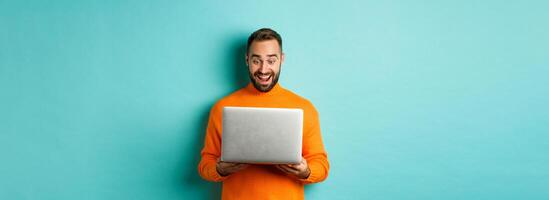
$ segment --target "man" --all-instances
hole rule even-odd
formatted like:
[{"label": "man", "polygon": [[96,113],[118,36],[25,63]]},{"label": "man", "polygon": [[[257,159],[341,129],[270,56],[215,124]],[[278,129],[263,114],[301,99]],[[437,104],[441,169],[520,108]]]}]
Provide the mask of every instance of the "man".
[{"label": "man", "polygon": [[[211,109],[205,139],[204,147],[201,152],[201,160],[198,166],[198,170],[201,177],[208,181],[223,182],[222,193],[222,199],[304,199],[304,184],[320,182],[327,178],[329,170],[329,164],[321,137],[319,120],[317,111],[309,101],[280,86],[278,82],[281,66],[284,61],[284,54],[282,50],[282,40],[279,34],[267,27],[253,32],[248,39],[246,56],[245,57],[251,82],[245,87],[219,100]],[[221,152],[222,109],[227,106],[294,108],[301,108],[304,112],[302,153],[303,157],[302,162],[298,164],[260,165],[223,162],[219,160]]]}]

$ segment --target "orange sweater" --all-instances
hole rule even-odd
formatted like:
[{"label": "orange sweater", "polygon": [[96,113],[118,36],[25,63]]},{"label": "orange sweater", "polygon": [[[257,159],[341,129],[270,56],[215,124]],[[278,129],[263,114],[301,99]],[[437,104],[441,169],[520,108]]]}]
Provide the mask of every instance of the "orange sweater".
[{"label": "orange sweater", "polygon": [[[201,177],[208,181],[223,182],[222,191],[222,199],[238,199],[240,200],[251,199],[255,200],[260,199],[304,199],[304,184],[319,182],[327,178],[329,169],[329,164],[321,137],[319,120],[317,111],[309,101],[283,88],[277,84],[271,91],[264,93],[259,91],[250,83],[245,87],[219,100],[211,109],[206,133],[204,147],[201,152],[201,160],[198,166],[198,170]],[[311,172],[307,179],[298,179],[284,173],[271,165],[252,165],[242,170],[225,177],[220,176],[217,172],[216,167],[216,163],[221,153],[222,109],[226,106],[265,107],[288,108],[301,108],[304,112],[302,153],[307,162]]]}]

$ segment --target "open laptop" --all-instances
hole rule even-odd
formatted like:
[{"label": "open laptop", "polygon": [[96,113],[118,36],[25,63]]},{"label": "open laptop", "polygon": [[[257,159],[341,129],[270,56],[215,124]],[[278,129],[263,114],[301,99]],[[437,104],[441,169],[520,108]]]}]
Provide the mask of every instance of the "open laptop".
[{"label": "open laptop", "polygon": [[240,107],[223,107],[222,130],[222,142],[221,161],[241,163],[274,164],[296,164],[301,162],[302,158],[302,141],[303,119],[303,109],[274,108]]}]

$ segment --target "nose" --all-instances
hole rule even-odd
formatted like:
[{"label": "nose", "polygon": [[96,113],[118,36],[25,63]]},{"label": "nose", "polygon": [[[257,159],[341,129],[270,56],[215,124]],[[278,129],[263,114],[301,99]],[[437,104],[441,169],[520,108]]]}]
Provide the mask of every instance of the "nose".
[{"label": "nose", "polygon": [[267,64],[264,62],[260,65],[259,72],[263,74],[264,74],[268,72],[267,68]]}]

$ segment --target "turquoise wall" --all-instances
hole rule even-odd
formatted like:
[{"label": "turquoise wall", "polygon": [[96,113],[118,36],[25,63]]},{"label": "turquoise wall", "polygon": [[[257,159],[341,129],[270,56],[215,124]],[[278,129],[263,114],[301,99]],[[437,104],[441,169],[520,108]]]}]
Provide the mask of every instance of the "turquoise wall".
[{"label": "turquoise wall", "polygon": [[239,1],[12,1],[0,0],[0,199],[219,199],[220,185],[201,180],[196,170],[209,108],[218,99],[245,85],[248,79],[242,58],[247,36],[259,27],[272,27],[283,35],[286,55],[280,82],[287,88],[311,100],[320,112],[322,132],[331,163],[330,177],[324,182],[306,187],[306,198],[314,199],[549,199],[549,25],[549,3],[545,1],[331,1]]}]

